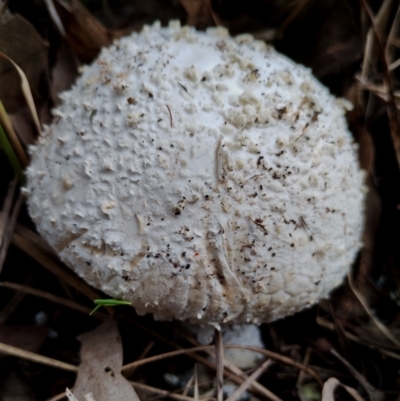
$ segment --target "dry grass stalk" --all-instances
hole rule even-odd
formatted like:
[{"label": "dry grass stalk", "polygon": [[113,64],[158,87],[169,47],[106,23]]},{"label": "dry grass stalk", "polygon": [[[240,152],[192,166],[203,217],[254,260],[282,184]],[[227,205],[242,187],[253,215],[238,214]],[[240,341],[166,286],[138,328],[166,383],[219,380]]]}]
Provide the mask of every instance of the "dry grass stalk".
[{"label": "dry grass stalk", "polygon": [[194,380],[194,397],[195,401],[198,401],[199,399],[199,389],[198,378],[197,369],[197,365],[195,365],[194,370],[194,376],[193,374]]},{"label": "dry grass stalk", "polygon": [[82,280],[72,273],[72,271],[68,269],[57,260],[47,254],[35,246],[33,242],[30,239],[22,237],[20,234],[14,233],[12,240],[13,244],[26,253],[59,278],[64,281],[77,290],[92,300],[100,298],[100,295]]},{"label": "dry grass stalk", "polygon": [[65,397],[66,399],[66,392],[62,392],[64,393],[61,393],[57,395],[46,400],[47,401],[59,401],[64,399]]},{"label": "dry grass stalk", "polygon": [[14,196],[16,191],[18,181],[15,177],[8,185],[7,192],[3,203],[3,207],[0,213],[0,248],[1,248],[3,241],[5,230],[8,224],[9,216],[12,209]]},{"label": "dry grass stalk", "polygon": [[[237,384],[240,385],[248,378],[248,375],[239,368],[225,359],[223,360],[224,370],[224,376],[228,379]],[[265,387],[255,380],[250,387],[249,391],[257,395],[260,395],[269,399],[273,401],[282,401],[281,399]],[[194,339],[181,330],[177,330],[175,326],[165,324],[178,336],[186,340],[190,343],[196,347],[200,344]],[[216,370],[216,365],[208,359],[201,356],[197,354],[193,353],[194,354],[189,354],[193,359],[207,367],[212,370]],[[214,347],[208,349],[204,351],[210,356],[215,359]],[[175,345],[171,344],[175,348],[180,348]]]},{"label": "dry grass stalk", "polygon": [[25,74],[21,68],[10,58],[7,55],[0,51],[0,57],[1,57],[9,61],[14,67],[17,71],[21,79],[21,88],[26,101],[30,111],[36,127],[37,132],[40,133],[42,129],[41,130],[41,125],[34,102],[32,94],[28,80]]},{"label": "dry grass stalk", "polygon": [[[7,288],[17,291],[36,296],[40,298],[45,299],[53,303],[58,304],[85,314],[89,316],[89,314],[93,308],[90,308],[79,304],[69,300],[47,292],[25,285],[15,283],[5,282],[0,282],[0,287]],[[96,318],[103,320],[107,319],[111,316],[99,312],[93,315]]]},{"label": "dry grass stalk", "polygon": [[[151,394],[156,394],[160,396],[171,398],[180,401],[193,401],[196,399],[191,397],[160,389],[141,383],[132,381],[130,381],[134,388],[140,390],[147,392]],[[207,398],[203,400],[216,400],[213,398]]]},{"label": "dry grass stalk", "polygon": [[[343,332],[347,339],[367,347],[373,350],[377,350],[382,354],[388,357],[395,359],[400,360],[400,355],[396,353],[389,350],[384,349],[384,348],[367,341],[361,339],[355,335],[345,330]],[[319,316],[318,316],[316,320],[317,324],[322,327],[332,331],[336,331],[335,324]]]},{"label": "dry grass stalk", "polygon": [[[9,318],[15,311],[20,304],[25,298],[26,297],[26,293],[20,292],[16,292],[11,298],[3,307],[0,312],[0,324],[6,322]],[[33,282],[33,275],[28,276],[30,277],[25,278],[24,282],[25,286],[27,286]]]},{"label": "dry grass stalk", "polygon": [[344,364],[349,371],[365,390],[368,394],[371,401],[382,401],[385,397],[383,392],[376,389],[367,381],[365,377],[361,374],[346,360],[337,352],[333,349],[331,349],[331,353]]},{"label": "dry grass stalk", "polygon": [[10,119],[6,111],[2,102],[0,100],[0,123],[3,127],[7,134],[9,140],[21,164],[24,168],[28,166],[29,162],[29,159],[14,129]]},{"label": "dry grass stalk", "polygon": [[394,345],[400,349],[400,343],[397,339],[387,327],[374,315],[369,307],[367,302],[362,294],[357,289],[354,285],[351,275],[349,272],[348,279],[349,285],[352,291],[372,321],[383,335],[389,339]]},{"label": "dry grass stalk", "polygon": [[292,9],[290,13],[283,23],[281,25],[277,34],[278,37],[282,36],[285,30],[289,27],[291,23],[295,21],[298,16],[309,6],[310,6],[313,1],[314,0],[294,0],[296,1],[289,2],[287,3],[287,7],[291,7]]},{"label": "dry grass stalk", "polygon": [[44,356],[28,351],[6,344],[0,342],[0,353],[6,354],[27,360],[49,366],[54,368],[61,369],[74,372],[77,372],[78,368],[76,366]]},{"label": "dry grass stalk", "polygon": [[269,359],[268,359],[262,363],[241,385],[225,400],[228,401],[237,401],[242,395],[251,385],[251,384],[259,378],[272,363],[273,362]]},{"label": "dry grass stalk", "polygon": [[[381,61],[383,68],[383,79],[384,85],[387,90],[388,99],[387,106],[387,112],[392,140],[397,160],[398,166],[400,166],[400,120],[397,111],[394,90],[389,70],[388,62],[386,56],[382,38],[382,26],[388,18],[388,14],[387,9],[391,6],[391,1],[387,0],[382,5],[377,17],[374,16],[366,0],[361,0],[361,4],[367,15],[370,21],[372,30],[369,34],[373,33],[374,41],[376,46],[378,59]],[[368,80],[367,74],[369,70],[363,68],[362,76],[363,80]],[[372,53],[373,46],[370,44],[368,47],[368,53]],[[373,39],[369,39],[370,43]]]},{"label": "dry grass stalk", "polygon": [[16,225],[15,233],[19,235],[23,238],[30,242],[35,247],[39,249],[43,252],[55,258],[57,258],[57,256],[53,250],[41,236],[35,232],[24,226],[20,224]]},{"label": "dry grass stalk", "polygon": [[[248,379],[248,375],[235,365],[223,358],[224,376],[236,384],[241,385],[244,381]],[[254,381],[251,386],[249,390],[250,391],[263,396],[273,401],[279,401],[280,399],[276,395],[256,381]],[[182,330],[178,330],[173,326],[169,326],[171,330],[173,330],[175,334],[184,339],[196,347],[200,345],[192,336],[188,335]],[[199,362],[211,369],[215,370],[216,368],[214,363],[205,358],[198,356],[196,356],[198,362]],[[211,348],[204,351],[215,360],[215,355],[214,348]]]},{"label": "dry grass stalk", "polygon": [[223,352],[223,343],[221,330],[220,328],[215,330],[215,346],[216,368],[216,376],[217,398],[218,401],[223,401],[223,373],[224,369]]},{"label": "dry grass stalk", "polygon": [[[305,365],[309,365],[309,363],[311,356],[312,352],[312,348],[311,347],[307,347],[302,363]],[[303,382],[305,375],[304,371],[300,369],[296,384],[296,387],[299,388]]]},{"label": "dry grass stalk", "polygon": [[[155,344],[155,342],[154,341],[150,341],[147,345],[142,351],[138,357],[137,360],[141,360],[144,359],[153,347]],[[129,370],[130,369],[126,369],[124,372],[124,376],[127,377],[131,376],[136,370],[138,368],[134,367]]]},{"label": "dry grass stalk", "polygon": [[[265,349],[257,347],[240,345],[230,344],[226,344],[222,346],[225,348],[235,348],[249,350],[259,353],[267,357],[290,366],[292,366],[305,371],[317,381],[322,387],[323,383],[316,372],[311,368],[293,360],[293,359]],[[149,363],[157,361],[163,359],[194,352],[205,351],[214,349],[214,346],[200,346],[187,349],[182,349],[165,353],[161,355],[155,356],[131,363],[123,366],[122,371],[130,368],[134,366],[140,366]]]},{"label": "dry grass stalk", "polygon": [[17,219],[24,201],[24,197],[21,193],[18,197],[10,216],[8,219],[5,229],[3,237],[1,238],[0,255],[0,273],[1,273],[5,259],[7,255],[8,249],[12,239],[15,227],[16,227]]}]

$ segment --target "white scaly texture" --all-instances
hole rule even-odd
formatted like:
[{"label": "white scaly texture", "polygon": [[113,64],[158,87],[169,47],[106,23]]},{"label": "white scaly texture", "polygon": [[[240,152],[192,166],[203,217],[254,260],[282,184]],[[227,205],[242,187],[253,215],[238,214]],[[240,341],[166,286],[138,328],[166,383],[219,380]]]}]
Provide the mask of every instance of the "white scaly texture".
[{"label": "white scaly texture", "polygon": [[113,297],[129,300],[140,314],[153,313],[156,319],[178,319],[201,323],[258,323],[283,317],[315,303],[340,284],[359,249],[363,223],[364,195],[363,173],[359,168],[355,147],[344,118],[345,101],[336,99],[313,77],[308,69],[294,63],[249,35],[231,38],[224,29],[215,28],[203,33],[173,22],[166,29],[157,24],[119,40],[101,53],[97,61],[85,68],[72,89],[62,94],[63,104],[54,111],[54,122],[43,133],[36,146],[31,149],[32,163],[28,170],[29,209],[38,229],[66,263],[88,282]]}]

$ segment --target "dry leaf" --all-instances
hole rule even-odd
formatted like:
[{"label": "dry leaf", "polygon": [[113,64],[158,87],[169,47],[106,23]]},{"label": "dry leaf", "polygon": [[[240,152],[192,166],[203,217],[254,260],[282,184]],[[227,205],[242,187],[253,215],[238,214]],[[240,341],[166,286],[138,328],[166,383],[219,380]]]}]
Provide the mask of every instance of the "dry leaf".
[{"label": "dry leaf", "polygon": [[[71,391],[67,387],[66,391],[66,395],[68,399],[68,401],[79,401]],[[87,401],[96,401],[93,397],[92,393],[90,393],[85,395],[84,396],[84,400]]]},{"label": "dry leaf", "polygon": [[78,75],[78,70],[71,51],[68,47],[67,43],[63,41],[57,53],[57,60],[55,65],[52,71],[52,86],[51,91],[54,105],[58,105],[60,102],[60,98],[57,96],[62,92],[69,89],[71,87]]},{"label": "dry leaf", "polygon": [[12,14],[11,13],[8,9],[8,4],[7,4],[9,0],[7,0],[7,2],[4,0],[0,0],[0,25],[4,24],[12,18]]},{"label": "dry leaf", "polygon": [[122,347],[121,340],[116,321],[109,320],[104,322],[95,329],[89,332],[83,334],[77,338],[82,344],[80,353],[81,357],[81,363],[79,367],[77,379],[73,390],[74,396],[83,401],[85,395],[91,393],[95,401],[139,401],[137,394],[133,388],[120,372],[122,364]]},{"label": "dry leaf", "polygon": [[69,43],[80,59],[84,62],[89,63],[97,56],[101,48],[105,46],[109,46],[112,42],[114,38],[121,37],[124,33],[117,31],[113,32],[108,30],[83,6],[79,0],[58,0],[54,3],[66,33],[67,39]]},{"label": "dry leaf", "polygon": [[0,342],[28,351],[37,353],[44,342],[47,336],[48,332],[48,328],[45,326],[15,326],[0,324]]},{"label": "dry leaf", "polygon": [[[45,100],[48,92],[48,45],[40,36],[35,29],[30,23],[20,16],[14,16],[6,23],[0,26],[0,50],[10,58],[25,72],[34,98],[36,102]],[[13,112],[22,107],[27,106],[21,89],[21,80],[19,74],[11,64],[5,59],[0,59],[0,96],[8,112]]]},{"label": "dry leaf", "polygon": [[[34,143],[36,139],[37,135],[37,129],[32,120],[30,112],[26,108],[15,113],[9,114],[10,120],[22,143],[26,147]],[[44,120],[43,123],[47,123]]]},{"label": "dry leaf", "polygon": [[19,374],[18,374],[17,370],[12,370],[8,373],[3,371],[1,379],[3,385],[0,386],[0,399],[3,401],[35,401],[36,399],[33,391],[29,384],[28,380]]},{"label": "dry leaf", "polygon": [[203,29],[207,27],[216,25],[215,16],[212,11],[210,0],[180,0],[181,4],[187,13],[188,14],[186,24],[190,26],[195,26],[200,29]]},{"label": "dry leaf", "polygon": [[322,400],[320,401],[335,401],[335,398],[334,393],[337,387],[341,386],[346,389],[349,394],[357,401],[365,401],[358,393],[356,390],[348,386],[346,386],[339,382],[339,380],[333,377],[330,377],[324,384],[322,392]]}]

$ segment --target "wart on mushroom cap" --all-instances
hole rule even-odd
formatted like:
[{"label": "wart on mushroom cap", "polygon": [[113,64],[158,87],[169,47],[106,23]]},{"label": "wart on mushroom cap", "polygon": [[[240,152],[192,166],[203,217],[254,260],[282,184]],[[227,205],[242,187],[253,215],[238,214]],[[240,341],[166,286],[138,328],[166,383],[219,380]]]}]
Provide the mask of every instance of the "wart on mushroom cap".
[{"label": "wart on mushroom cap", "polygon": [[250,35],[231,38],[225,29],[213,28],[204,33],[173,22],[165,29],[157,23],[118,41],[103,51],[95,63],[83,69],[81,76],[71,90],[62,94],[63,104],[54,111],[55,119],[32,149],[32,163],[28,170],[29,209],[38,229],[66,263],[91,284],[114,297],[130,300],[140,314],[150,312],[158,319],[181,319],[200,323],[213,322],[241,323],[270,321],[298,311],[324,297],[341,282],[359,249],[363,224],[364,176],[358,165],[355,147],[344,118],[345,101],[334,99],[304,66],[297,65]]}]

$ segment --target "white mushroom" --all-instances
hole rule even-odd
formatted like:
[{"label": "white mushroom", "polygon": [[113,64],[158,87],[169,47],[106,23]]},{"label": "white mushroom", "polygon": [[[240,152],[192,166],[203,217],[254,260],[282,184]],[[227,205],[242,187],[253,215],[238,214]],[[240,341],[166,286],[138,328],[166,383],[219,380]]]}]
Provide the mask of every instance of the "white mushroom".
[{"label": "white mushroom", "polygon": [[205,33],[174,23],[163,29],[157,23],[118,41],[102,51],[98,59],[85,69],[71,90],[62,94],[63,103],[54,113],[55,119],[32,149],[32,163],[27,172],[30,213],[39,231],[65,262],[89,283],[113,297],[129,300],[140,314],[153,313],[157,320],[181,319],[199,323],[259,323],[283,317],[313,304],[341,283],[358,250],[363,226],[364,176],[358,165],[356,149],[344,117],[346,102],[336,99],[313,77],[308,69],[294,63],[249,35],[231,38],[224,28],[212,28]]}]

